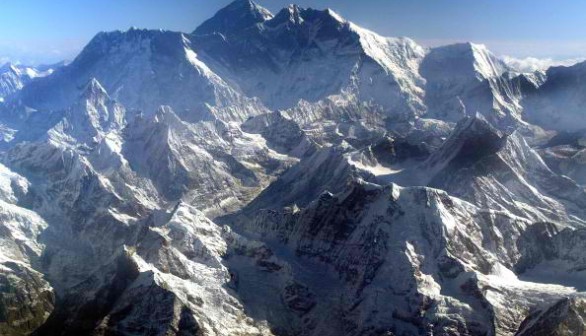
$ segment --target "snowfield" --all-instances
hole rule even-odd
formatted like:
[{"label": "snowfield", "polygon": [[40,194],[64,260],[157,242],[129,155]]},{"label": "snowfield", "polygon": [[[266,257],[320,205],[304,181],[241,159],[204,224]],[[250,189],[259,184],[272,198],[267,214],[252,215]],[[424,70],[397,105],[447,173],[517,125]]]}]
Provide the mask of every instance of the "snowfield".
[{"label": "snowfield", "polygon": [[523,72],[492,54],[485,46],[467,43],[425,49],[409,38],[386,38],[348,21],[331,9],[317,10],[291,5],[274,14],[249,0],[235,0],[191,33],[136,29],[99,33],[71,63],[39,68],[8,64],[0,68],[0,335],[398,335],[581,335],[586,329],[586,180],[585,63]]}]

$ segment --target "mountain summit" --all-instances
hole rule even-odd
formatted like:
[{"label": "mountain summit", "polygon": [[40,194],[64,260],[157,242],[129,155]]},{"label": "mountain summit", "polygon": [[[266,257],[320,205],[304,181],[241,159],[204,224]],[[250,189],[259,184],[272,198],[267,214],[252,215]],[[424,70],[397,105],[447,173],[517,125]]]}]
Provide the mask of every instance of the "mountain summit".
[{"label": "mountain summit", "polygon": [[585,330],[586,254],[586,129],[584,89],[586,70],[584,64],[525,75],[511,70],[484,46],[470,43],[425,48],[408,38],[385,37],[344,19],[334,11],[288,6],[274,15],[249,0],[237,0],[191,33],[141,29],[98,33],[72,62],[51,72],[15,65],[0,68],[0,335],[138,335],[171,336],[204,335],[323,336],[398,335],[502,336],[548,334],[581,334]]},{"label": "mountain summit", "polygon": [[263,22],[272,18],[274,16],[266,9],[249,0],[236,0],[224,8],[217,12],[214,16],[203,23],[192,33],[197,34],[211,34],[216,33],[225,35],[237,32],[241,30]]}]

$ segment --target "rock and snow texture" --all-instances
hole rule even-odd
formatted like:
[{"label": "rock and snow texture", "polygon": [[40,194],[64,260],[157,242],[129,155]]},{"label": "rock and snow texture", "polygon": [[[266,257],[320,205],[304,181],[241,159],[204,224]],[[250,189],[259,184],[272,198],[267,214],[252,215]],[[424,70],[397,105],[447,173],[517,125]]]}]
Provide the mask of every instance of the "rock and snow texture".
[{"label": "rock and snow texture", "polygon": [[168,105],[181,114],[193,120],[213,119],[217,118],[227,121],[235,120],[242,121],[252,115],[262,112],[266,109],[256,99],[244,97],[239,91],[232,87],[200,60],[199,56],[192,48],[192,44],[187,35],[175,32],[132,29],[125,32],[118,31],[98,34],[71,64],[58,70],[52,75],[32,83],[24,89],[20,98],[27,107],[39,110],[56,110],[66,108],[78,94],[79,88],[85,86],[90,80],[95,79],[118,101],[130,109],[141,111],[146,114],[154,114],[160,105]]},{"label": "rock and snow texture", "polygon": [[468,43],[464,43],[432,49],[421,64],[421,73],[426,80],[426,103],[429,115],[443,120],[455,122],[466,116],[481,113],[494,122],[504,118],[518,118],[520,113],[519,96],[512,81],[503,75],[509,70],[504,63],[487,50],[485,46]]},{"label": "rock and snow texture", "polygon": [[383,108],[386,115],[395,118],[406,118],[422,112],[423,80],[416,70],[426,51],[409,39],[395,39],[385,38],[346,21],[331,10],[306,9],[291,5],[273,16],[262,14],[267,11],[255,5],[243,5],[249,1],[237,1],[244,11],[238,18],[258,18],[243,27],[244,19],[233,26],[223,24],[233,20],[236,15],[229,6],[193,32],[192,39],[195,47],[205,52],[204,60],[233,81],[249,96],[259,97],[271,109],[285,109],[293,107],[301,101],[315,103],[334,95],[341,95],[346,99],[374,100]]},{"label": "rock and snow texture", "polygon": [[581,334],[584,330],[586,206],[586,120],[582,117],[584,63],[525,74],[511,68],[481,45],[467,43],[427,49],[406,38],[386,38],[347,21],[332,10],[307,9],[292,4],[275,14],[248,0],[236,0],[191,33],[134,29],[98,34],[75,60],[54,70],[8,65],[0,69],[0,334],[17,335],[541,335]]},{"label": "rock and snow texture", "polygon": [[51,287],[44,278],[42,274],[33,268],[33,264],[41,256],[44,246],[39,241],[40,234],[47,227],[47,223],[37,214],[19,205],[30,197],[29,192],[30,182],[25,178],[11,171],[5,165],[0,165],[0,286],[1,290],[0,299],[0,305],[2,313],[0,323],[0,335],[16,335],[25,334],[33,330],[45,321],[53,309],[54,299],[54,294]]},{"label": "rock and snow texture", "polygon": [[4,102],[6,98],[20,90],[33,79],[43,77],[51,74],[55,68],[61,66],[58,64],[51,66],[30,67],[17,64],[7,63],[0,67],[0,103]]},{"label": "rock and snow texture", "polygon": [[[237,230],[250,237],[271,242],[275,256],[288,266],[271,267],[272,273],[291,272],[306,294],[299,297],[296,305],[307,309],[292,314],[303,318],[287,333],[339,335],[392,334],[418,335],[435,334],[465,334],[469,335],[513,333],[531,306],[571,293],[572,289],[568,287],[527,282],[517,277],[512,270],[526,258],[534,257],[531,250],[519,250],[517,246],[531,222],[506,212],[485,210],[450,196],[443,191],[422,187],[403,188],[393,185],[383,187],[359,181],[336,196],[326,192],[303,210],[259,211],[254,220],[242,225],[236,225]],[[239,291],[252,291],[250,283],[241,276]],[[244,302],[260,300],[254,293],[243,294]],[[255,294],[263,297],[262,289],[256,288]]]}]

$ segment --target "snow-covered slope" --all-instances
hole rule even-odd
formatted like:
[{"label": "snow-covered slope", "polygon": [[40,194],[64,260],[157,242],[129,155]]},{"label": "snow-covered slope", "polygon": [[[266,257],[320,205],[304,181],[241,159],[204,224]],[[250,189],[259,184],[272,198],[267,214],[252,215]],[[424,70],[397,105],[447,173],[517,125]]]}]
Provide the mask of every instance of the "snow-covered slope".
[{"label": "snow-covered slope", "polygon": [[550,170],[536,152],[530,148],[518,132],[507,135],[500,133],[481,117],[475,117],[461,122],[444,146],[428,160],[430,176],[429,185],[447,191],[451,194],[487,208],[505,210],[534,221],[550,221],[565,224],[575,224],[582,225],[586,214],[582,213],[585,206],[586,196],[583,189],[566,177],[558,175]]},{"label": "snow-covered slope", "polygon": [[[283,334],[296,333],[315,335],[375,335],[389,333],[401,335],[423,335],[431,333],[445,335],[513,334],[532,306],[572,293],[574,289],[560,285],[549,285],[521,280],[513,271],[528,251],[520,251],[516,243],[532,223],[506,212],[481,209],[438,190],[418,187],[402,188],[395,185],[381,186],[358,182],[336,195],[325,193],[303,210],[287,209],[283,212],[261,211],[253,221],[238,222],[235,227],[245,235],[269,241],[274,256],[291,266],[270,268],[272,273],[292,272],[297,282],[297,307],[306,307],[300,311],[289,312],[289,324],[285,325],[275,317],[274,324],[283,330]],[[270,293],[270,287],[249,287],[252,272],[249,267],[238,271],[244,303],[256,304]],[[278,279],[279,275],[262,278]]]},{"label": "snow-covered slope", "polygon": [[448,121],[455,122],[468,115],[479,113],[483,114],[493,122],[497,122],[504,118],[516,119],[520,117],[521,109],[518,101],[520,97],[515,85],[505,74],[508,70],[507,66],[482,45],[464,43],[435,48],[430,51],[421,64],[421,74],[426,80],[426,104],[428,108],[428,116]]},{"label": "snow-covered slope", "polygon": [[2,318],[0,322],[0,334],[7,335],[15,335],[28,334],[43,324],[53,310],[54,300],[53,290],[42,274],[33,268],[33,264],[37,262],[43,251],[44,246],[39,242],[39,237],[43,231],[47,227],[47,223],[37,214],[19,205],[19,203],[27,203],[32,197],[29,193],[30,182],[23,177],[11,171],[5,165],[0,165],[0,299],[0,307],[2,307]]},{"label": "snow-covered slope", "polygon": [[249,0],[236,0],[191,33],[134,29],[98,34],[73,62],[46,73],[9,65],[0,71],[0,256],[0,335],[259,335],[533,335],[583,331],[584,253],[586,206],[583,128],[580,121],[583,67],[553,68],[546,73],[518,74],[482,46],[468,43],[426,49],[407,38],[387,38],[357,26],[330,10],[317,10],[291,5],[274,14]]},{"label": "snow-covered slope", "polygon": [[0,104],[9,96],[20,90],[33,79],[46,76],[52,73],[57,67],[61,66],[60,64],[56,64],[53,66],[32,67],[10,63],[6,63],[0,67]]},{"label": "snow-covered slope", "polygon": [[[195,48],[204,52],[203,59],[239,86],[247,95],[258,97],[268,106],[275,109],[283,109],[293,107],[301,100],[314,103],[333,95],[341,94],[363,101],[373,100],[383,108],[387,117],[403,118],[422,113],[422,81],[417,71],[418,65],[425,52],[423,48],[408,39],[397,39],[385,38],[346,21],[333,11],[308,9],[292,5],[272,16],[264,9],[245,1],[237,1],[206,22],[191,35]],[[223,22],[231,22],[233,17],[244,18],[233,26],[227,26]]]},{"label": "snow-covered slope", "polygon": [[58,70],[52,75],[37,81],[26,87],[20,98],[27,107],[39,110],[53,110],[62,109],[70,105],[77,96],[79,88],[84,87],[94,77],[113,97],[129,109],[139,110],[148,115],[154,114],[160,105],[169,105],[181,115],[190,120],[197,120],[219,118],[223,120],[244,120],[249,116],[262,112],[265,108],[255,99],[244,97],[230,86],[199,59],[188,38],[183,34],[174,32],[141,30],[132,28],[125,32],[100,33],[91,41],[71,64]]}]

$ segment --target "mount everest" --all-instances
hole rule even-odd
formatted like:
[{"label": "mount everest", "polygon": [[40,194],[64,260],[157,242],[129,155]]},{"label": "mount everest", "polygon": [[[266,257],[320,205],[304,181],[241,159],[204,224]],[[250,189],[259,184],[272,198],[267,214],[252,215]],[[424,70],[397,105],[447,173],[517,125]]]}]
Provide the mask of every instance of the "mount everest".
[{"label": "mount everest", "polygon": [[72,62],[38,69],[6,64],[0,74],[0,335],[564,335],[585,332],[586,303],[584,238],[586,226],[586,120],[582,114],[586,63],[521,74],[481,45],[466,43],[427,49],[406,38],[387,38],[353,24],[331,10],[316,10],[292,5],[274,14],[248,0],[236,0],[190,33],[136,29],[98,33]]}]

